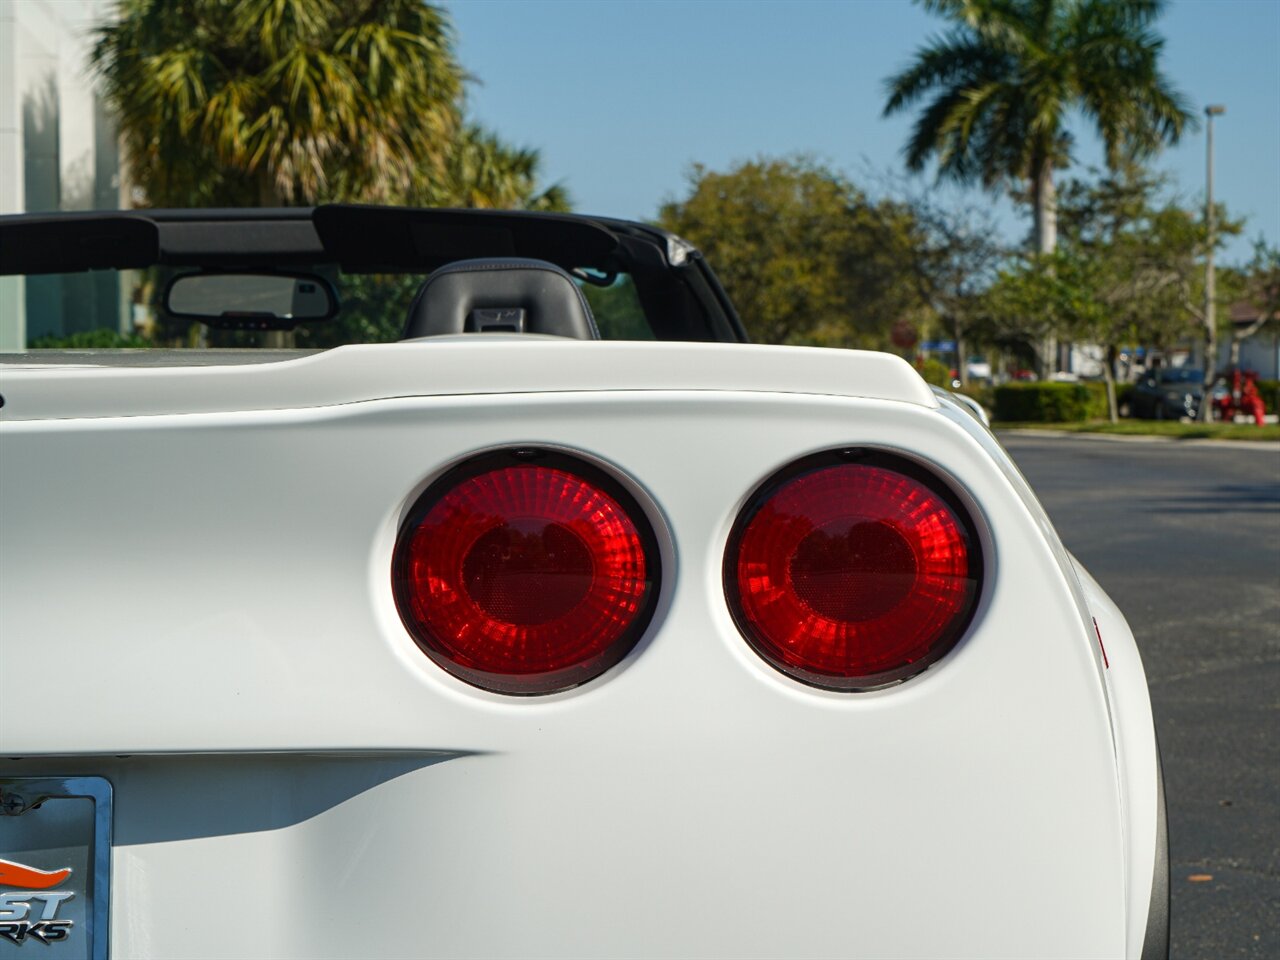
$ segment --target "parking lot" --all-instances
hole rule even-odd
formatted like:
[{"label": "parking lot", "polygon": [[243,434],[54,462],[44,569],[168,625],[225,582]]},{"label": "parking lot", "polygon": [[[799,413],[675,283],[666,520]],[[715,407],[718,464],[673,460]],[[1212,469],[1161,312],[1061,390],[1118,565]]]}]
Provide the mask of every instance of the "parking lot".
[{"label": "parking lot", "polygon": [[1144,442],[1004,434],[1003,441],[1040,496],[1066,544],[1123,609],[1137,637],[1149,682],[1165,768],[1172,866],[1172,957],[1273,957],[1280,955],[1280,452],[1270,445]]}]

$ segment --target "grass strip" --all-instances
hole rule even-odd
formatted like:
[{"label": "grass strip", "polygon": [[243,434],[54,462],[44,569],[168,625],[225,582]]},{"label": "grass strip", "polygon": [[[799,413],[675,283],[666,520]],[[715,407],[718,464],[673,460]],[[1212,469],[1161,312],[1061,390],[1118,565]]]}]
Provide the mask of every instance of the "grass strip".
[{"label": "grass strip", "polygon": [[1214,439],[1240,441],[1280,441],[1280,424],[1268,424],[1261,426],[1251,424],[1203,423],[1185,423],[1173,421],[1154,421],[1124,420],[1114,424],[1107,421],[1056,423],[1028,422],[994,422],[994,430],[1044,430],[1074,433],[1096,433],[1100,434],[1157,436],[1175,439]]}]

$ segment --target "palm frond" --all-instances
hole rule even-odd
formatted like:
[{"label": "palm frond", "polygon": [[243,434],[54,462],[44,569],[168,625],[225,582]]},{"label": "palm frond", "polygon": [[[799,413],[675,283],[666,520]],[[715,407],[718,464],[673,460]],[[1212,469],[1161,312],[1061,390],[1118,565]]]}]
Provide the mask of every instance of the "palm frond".
[{"label": "palm frond", "polygon": [[934,38],[925,46],[919,49],[912,64],[898,74],[884,81],[889,96],[882,114],[888,116],[903,110],[932,90],[942,87],[969,86],[978,87],[998,76],[1009,67],[1005,58],[962,31],[953,31],[946,35]]},{"label": "palm frond", "polygon": [[119,21],[98,30],[92,58],[126,141],[135,181],[171,202],[184,189],[197,198],[223,190],[246,190],[240,202],[256,202],[266,181],[277,199],[313,201],[338,185],[352,198],[395,199],[425,182],[442,177],[460,122],[464,75],[456,60],[452,30],[444,10],[420,0],[382,0],[350,3],[325,0],[121,0]]},{"label": "palm frond", "polygon": [[1082,108],[1106,143],[1108,164],[1114,167],[1127,156],[1144,156],[1177,139],[1194,121],[1186,101],[1157,69],[1163,42],[1150,28],[1164,8],[1164,0],[921,0],[925,9],[949,20],[954,26],[919,49],[911,63],[886,81],[885,116],[923,104],[903,152],[909,169],[919,170],[936,158],[939,176],[991,186],[1008,179],[1026,179],[1067,164],[1072,141],[1064,126],[1069,111]]}]

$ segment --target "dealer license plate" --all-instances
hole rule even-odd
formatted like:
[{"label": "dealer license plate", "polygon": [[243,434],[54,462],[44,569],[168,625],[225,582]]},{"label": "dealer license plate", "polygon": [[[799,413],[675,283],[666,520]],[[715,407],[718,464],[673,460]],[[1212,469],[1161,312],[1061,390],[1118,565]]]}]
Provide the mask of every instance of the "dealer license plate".
[{"label": "dealer license plate", "polygon": [[102,777],[42,778],[0,778],[0,958],[31,960],[97,960],[108,957],[108,932],[111,835],[111,784]]}]

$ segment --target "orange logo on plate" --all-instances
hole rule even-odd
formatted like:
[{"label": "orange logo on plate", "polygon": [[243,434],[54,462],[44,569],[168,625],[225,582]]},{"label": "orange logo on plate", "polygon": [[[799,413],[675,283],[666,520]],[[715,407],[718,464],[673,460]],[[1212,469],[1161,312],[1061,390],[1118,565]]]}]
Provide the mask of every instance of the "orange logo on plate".
[{"label": "orange logo on plate", "polygon": [[46,871],[2,859],[0,859],[0,885],[33,890],[41,890],[53,888],[67,879],[72,871],[70,867],[52,871]]}]

